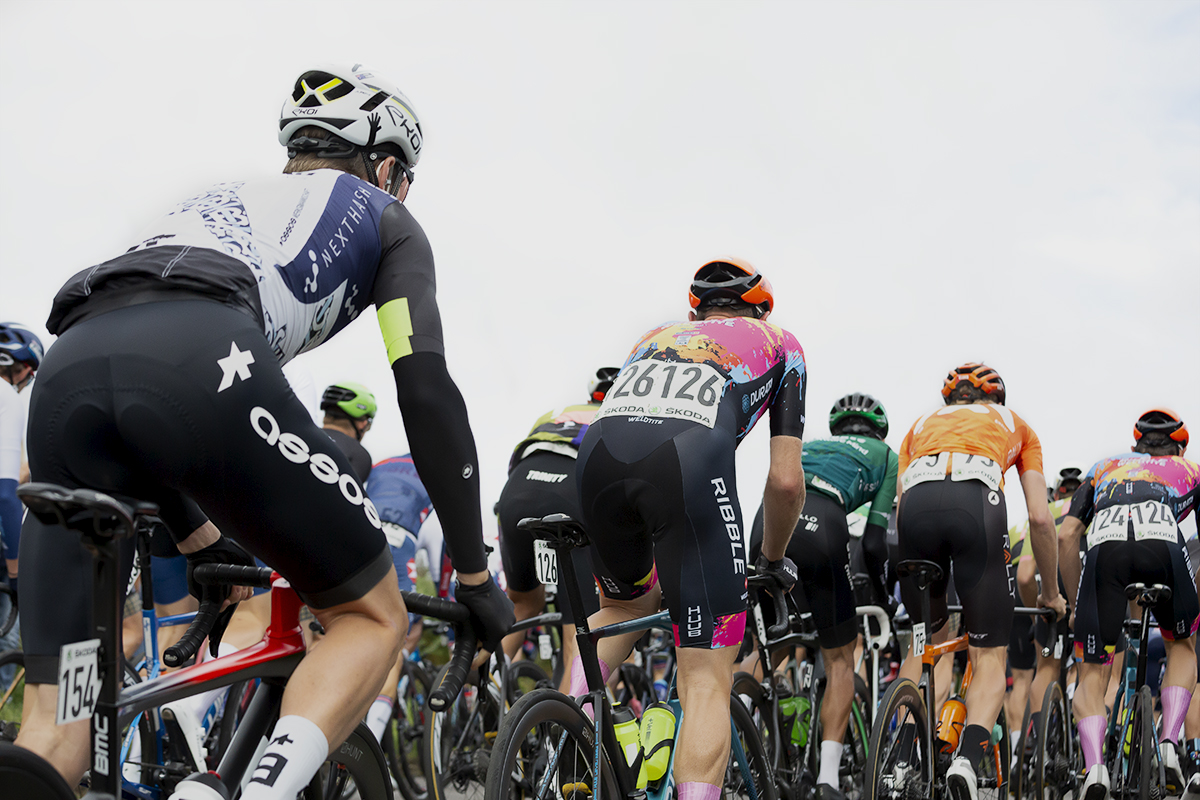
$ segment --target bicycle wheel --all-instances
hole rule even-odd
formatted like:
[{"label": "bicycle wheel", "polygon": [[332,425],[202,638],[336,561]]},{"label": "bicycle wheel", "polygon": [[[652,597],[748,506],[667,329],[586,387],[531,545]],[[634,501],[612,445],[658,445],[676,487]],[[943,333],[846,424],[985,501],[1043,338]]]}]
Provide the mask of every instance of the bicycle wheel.
[{"label": "bicycle wheel", "polygon": [[303,800],[335,800],[353,797],[359,800],[392,800],[393,794],[385,757],[373,733],[361,722],[350,735],[328,758],[321,766],[302,794]]},{"label": "bicycle wheel", "polygon": [[[796,717],[782,718],[767,694],[767,689],[750,673],[738,672],[734,674],[732,696],[746,708],[758,734],[765,753],[766,761],[772,771],[773,784],[783,796],[806,796],[814,787],[815,774],[806,771],[802,762],[804,747],[793,740],[793,726],[797,724]],[[809,735],[811,724],[811,712],[806,710],[798,724],[798,735],[802,740]]]},{"label": "bicycle wheel", "polygon": [[1113,788],[1112,796],[1116,798],[1136,798],[1148,800],[1157,782],[1157,751],[1153,743],[1153,704],[1148,686],[1142,687],[1118,719],[1124,719],[1117,744],[1114,765],[1110,770]]},{"label": "bicycle wheel", "polygon": [[1036,797],[1046,800],[1059,800],[1068,796],[1075,796],[1078,785],[1078,777],[1083,771],[1082,756],[1075,739],[1076,733],[1069,706],[1064,699],[1061,687],[1056,681],[1048,687],[1041,709],[1040,726],[1036,733],[1037,745],[1034,761],[1034,781],[1036,789]]},{"label": "bicycle wheel", "polygon": [[45,798],[45,800],[75,800],[76,794],[51,764],[33,752],[6,742],[0,742],[0,786],[3,786],[6,796],[23,798]]},{"label": "bicycle wheel", "polygon": [[400,683],[401,688],[381,744],[390,769],[405,800],[426,800],[428,793],[427,777],[424,771],[427,755],[425,751],[426,701],[430,691],[430,678],[421,665],[406,661]]},{"label": "bicycle wheel", "polygon": [[[441,712],[426,711],[424,772],[431,800],[443,800],[451,788],[460,795],[470,799],[481,796],[489,765],[491,745],[495,738],[502,705],[498,678],[489,674],[489,681],[481,691],[477,679],[463,688],[455,702]],[[447,669],[443,667],[434,683],[439,686]]]},{"label": "bicycle wheel", "polygon": [[[722,798],[746,798],[762,800],[777,800],[775,780],[756,724],[740,699],[735,694],[730,700],[732,731],[737,740],[731,741],[731,750],[722,794]],[[745,761],[739,758],[735,744],[739,744]]]},{"label": "bicycle wheel", "polygon": [[0,683],[0,741],[12,742],[20,731],[21,713],[23,704],[24,670],[23,652],[19,650],[8,650],[0,653],[0,668],[11,665],[16,667],[11,680]]},{"label": "bicycle wheel", "polygon": [[1034,773],[1036,761],[1027,750],[1031,750],[1035,742],[1035,733],[1032,729],[1032,703],[1026,702],[1014,752],[1016,758],[1010,774],[1010,781],[1013,796],[1019,800],[1033,800],[1039,796]]},{"label": "bicycle wheel", "polygon": [[923,698],[916,685],[910,679],[897,679],[890,684],[882,699],[872,727],[866,781],[868,798],[872,800],[915,800],[932,796],[932,761],[926,747],[926,737],[929,723]]},{"label": "bicycle wheel", "polygon": [[1008,797],[1010,786],[1010,765],[1012,753],[1010,732],[1003,708],[1001,708],[993,729],[993,739],[996,731],[1000,733],[999,740],[991,743],[987,746],[977,774],[978,782],[978,799],[1001,800]]},{"label": "bicycle wheel", "polygon": [[[855,693],[852,700],[850,717],[843,738],[843,751],[839,771],[840,789],[847,798],[864,796],[870,736],[869,714],[867,710],[869,691],[861,676],[854,674]],[[820,721],[821,716],[819,707],[814,715],[817,744],[825,739]],[[820,766],[818,748],[814,747],[811,767],[814,785]]]},{"label": "bicycle wheel", "polygon": [[505,668],[508,687],[508,696],[510,705],[525,694],[537,688],[551,687],[550,678],[545,671],[536,661],[523,660],[509,663]]},{"label": "bicycle wheel", "polygon": [[[493,763],[488,771],[485,796],[489,800],[510,800],[517,798],[548,800],[566,795],[574,788],[574,797],[592,796],[595,786],[593,767],[594,750],[592,724],[570,699],[550,688],[541,688],[524,695],[503,719],[493,753]],[[618,800],[621,795],[607,752],[600,748],[600,796],[609,800]]]}]

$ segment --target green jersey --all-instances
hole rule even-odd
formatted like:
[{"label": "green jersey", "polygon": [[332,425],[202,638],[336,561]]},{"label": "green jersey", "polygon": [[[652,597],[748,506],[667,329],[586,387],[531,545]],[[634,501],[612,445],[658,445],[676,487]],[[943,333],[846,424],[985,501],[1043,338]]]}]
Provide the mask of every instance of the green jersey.
[{"label": "green jersey", "polygon": [[867,503],[871,503],[866,523],[885,527],[895,498],[898,467],[898,457],[885,442],[870,437],[850,436],[835,436],[830,438],[803,442],[802,461],[807,487],[833,498],[848,513]]}]

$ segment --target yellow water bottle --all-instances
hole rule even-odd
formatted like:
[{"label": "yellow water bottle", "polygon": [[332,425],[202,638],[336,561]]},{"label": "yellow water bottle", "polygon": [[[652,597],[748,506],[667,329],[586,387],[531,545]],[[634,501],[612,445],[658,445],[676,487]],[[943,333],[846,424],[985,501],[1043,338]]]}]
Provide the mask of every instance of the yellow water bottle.
[{"label": "yellow water bottle", "polygon": [[618,706],[613,709],[614,728],[617,740],[623,752],[627,764],[633,769],[638,771],[637,788],[644,789],[647,784],[647,771],[643,756],[638,722],[632,710],[626,706]]},{"label": "yellow water bottle", "polygon": [[665,775],[669,765],[676,725],[676,718],[669,705],[663,702],[655,702],[644,710],[641,726],[641,740],[646,775],[651,782],[659,780]]}]

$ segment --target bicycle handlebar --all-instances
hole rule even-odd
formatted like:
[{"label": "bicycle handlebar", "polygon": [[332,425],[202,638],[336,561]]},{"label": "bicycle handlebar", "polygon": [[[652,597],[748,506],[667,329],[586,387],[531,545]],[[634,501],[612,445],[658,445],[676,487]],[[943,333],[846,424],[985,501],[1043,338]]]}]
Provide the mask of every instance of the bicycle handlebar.
[{"label": "bicycle handlebar", "polygon": [[882,607],[875,605],[856,606],[856,616],[863,617],[870,617],[875,619],[880,630],[879,634],[868,637],[867,645],[870,650],[881,651],[889,642],[891,638],[891,629],[890,620],[887,613]]},{"label": "bicycle handlebar", "polygon": [[442,619],[452,623],[455,633],[455,646],[444,679],[430,694],[428,704],[430,709],[436,712],[444,711],[457,697],[466,679],[475,653],[477,640],[474,629],[470,622],[470,614],[467,607],[457,602],[411,592],[400,592],[409,611],[426,616]]},{"label": "bicycle handlebar", "polygon": [[[164,665],[175,668],[194,657],[220,616],[222,600],[204,598],[194,619],[179,641],[165,650],[162,659]],[[202,586],[250,586],[258,588],[271,588],[272,569],[226,564],[203,564],[196,567],[193,573],[194,582]]]},{"label": "bicycle handlebar", "polygon": [[790,617],[788,611],[785,593],[780,591],[778,581],[771,576],[754,574],[747,577],[747,585],[752,588],[768,590],[773,589],[777,591],[767,591],[773,602],[776,622],[767,628],[767,634],[770,639],[777,639],[787,634],[790,628]]}]

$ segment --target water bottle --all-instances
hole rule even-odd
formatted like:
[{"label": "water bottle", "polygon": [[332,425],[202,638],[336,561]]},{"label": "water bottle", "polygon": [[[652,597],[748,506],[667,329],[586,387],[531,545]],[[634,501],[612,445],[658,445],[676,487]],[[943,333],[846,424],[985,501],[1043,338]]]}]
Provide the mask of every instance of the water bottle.
[{"label": "water bottle", "polygon": [[965,721],[966,709],[964,701],[958,697],[951,697],[945,702],[940,713],[935,735],[942,742],[941,753],[953,753],[957,747]]},{"label": "water bottle", "polygon": [[644,773],[650,781],[660,780],[666,773],[670,760],[676,725],[676,719],[669,705],[663,702],[656,702],[647,707],[642,717],[641,730],[641,743],[644,756]]},{"label": "water bottle", "polygon": [[633,769],[638,771],[637,788],[644,789],[647,784],[647,769],[643,757],[640,732],[637,720],[632,710],[626,706],[618,706],[613,709],[614,728],[617,740],[622,750],[627,764]]}]

